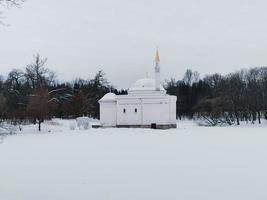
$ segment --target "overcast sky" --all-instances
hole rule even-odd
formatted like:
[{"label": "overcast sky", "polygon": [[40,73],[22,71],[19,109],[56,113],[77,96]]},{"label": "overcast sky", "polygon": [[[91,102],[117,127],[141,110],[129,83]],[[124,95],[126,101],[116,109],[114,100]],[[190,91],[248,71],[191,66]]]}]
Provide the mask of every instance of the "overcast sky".
[{"label": "overcast sky", "polygon": [[29,0],[19,9],[5,10],[5,22],[12,25],[8,27],[0,26],[0,74],[5,75],[13,68],[22,68],[32,61],[32,56],[37,52],[48,59],[47,67],[57,72],[60,81],[71,81],[77,77],[92,78],[97,71],[102,69],[111,83],[120,88],[127,88],[137,79],[145,77],[147,72],[153,78],[154,57],[156,46],[158,46],[161,54],[162,81],[171,77],[178,79],[182,77],[187,67],[198,71],[203,75],[216,72],[223,73],[235,71],[242,68],[267,65],[267,1],[253,0],[168,0],[162,1],[148,0]]}]

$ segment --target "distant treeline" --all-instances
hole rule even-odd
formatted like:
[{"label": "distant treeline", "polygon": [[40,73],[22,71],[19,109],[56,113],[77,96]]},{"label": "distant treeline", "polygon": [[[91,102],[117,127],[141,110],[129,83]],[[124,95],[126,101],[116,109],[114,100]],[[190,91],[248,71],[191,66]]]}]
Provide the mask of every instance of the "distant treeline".
[{"label": "distant treeline", "polygon": [[267,119],[267,67],[258,67],[245,70],[247,69],[225,75],[215,74],[209,75],[200,80],[199,74],[190,70],[187,70],[182,81],[177,81],[173,79],[167,81],[165,86],[169,94],[176,95],[178,99],[177,104],[177,115],[179,118],[186,117],[204,119],[209,125],[232,124],[240,125],[240,121],[243,121],[255,123],[256,120],[260,124],[262,118]]},{"label": "distant treeline", "polygon": [[53,117],[66,118],[75,118],[81,116],[87,116],[95,118],[99,118],[99,107],[98,100],[105,94],[110,91],[119,94],[125,94],[127,91],[119,91],[113,88],[108,82],[104,76],[104,72],[100,71],[91,79],[85,80],[81,79],[77,79],[73,82],[62,83],[58,83],[55,73],[53,72],[45,66],[47,59],[41,58],[41,55],[36,55],[33,62],[25,67],[24,70],[18,69],[13,69],[8,75],[6,79],[0,78],[0,120],[10,120],[15,123],[20,123],[26,120],[28,120],[39,124],[39,129],[41,129],[41,124],[45,119],[49,119]]},{"label": "distant treeline", "polygon": [[[32,63],[28,65],[23,69],[15,69],[10,72],[6,78],[0,79],[0,120],[9,120],[15,123],[21,123],[26,120],[39,124],[39,129],[41,129],[41,124],[45,119],[49,119],[53,117],[64,118],[75,118],[81,116],[87,116],[95,118],[99,118],[99,106],[98,101],[102,96],[108,92],[113,92],[117,94],[127,94],[126,90],[117,90],[106,80],[104,72],[100,71],[92,78],[87,80],[77,79],[73,82],[61,83],[57,81],[55,73],[45,66],[46,60],[39,55],[35,55]],[[261,123],[262,118],[267,119],[267,67],[260,67],[240,71],[226,75],[215,74],[207,76],[201,79],[198,72],[187,70],[182,80],[171,79],[165,82],[164,86],[168,94],[177,95],[177,118],[189,117],[190,118],[199,118],[203,119],[211,125],[228,124],[238,124],[242,121],[248,121]]]}]

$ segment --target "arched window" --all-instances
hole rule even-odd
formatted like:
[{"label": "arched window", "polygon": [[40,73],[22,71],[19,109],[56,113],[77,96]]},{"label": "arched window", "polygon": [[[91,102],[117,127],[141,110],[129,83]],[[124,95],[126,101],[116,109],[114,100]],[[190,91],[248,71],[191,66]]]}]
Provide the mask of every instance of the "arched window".
[{"label": "arched window", "polygon": [[136,107],[134,111],[135,111],[136,114],[137,112],[137,108]]},{"label": "arched window", "polygon": [[124,113],[126,113],[126,109],[124,107],[123,112]]}]

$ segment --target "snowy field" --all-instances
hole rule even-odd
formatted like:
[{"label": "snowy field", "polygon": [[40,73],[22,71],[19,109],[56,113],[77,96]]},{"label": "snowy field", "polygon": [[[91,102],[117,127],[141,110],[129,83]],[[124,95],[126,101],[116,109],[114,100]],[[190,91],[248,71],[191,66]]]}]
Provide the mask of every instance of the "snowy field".
[{"label": "snowy field", "polygon": [[8,136],[0,146],[0,200],[147,200],[236,200],[267,199],[267,125],[243,125],[239,127],[199,127],[188,121],[178,122],[178,128],[170,130],[132,129],[95,129],[71,131],[67,121],[55,120],[44,125],[42,133],[36,132],[37,126],[25,126],[20,134]]}]

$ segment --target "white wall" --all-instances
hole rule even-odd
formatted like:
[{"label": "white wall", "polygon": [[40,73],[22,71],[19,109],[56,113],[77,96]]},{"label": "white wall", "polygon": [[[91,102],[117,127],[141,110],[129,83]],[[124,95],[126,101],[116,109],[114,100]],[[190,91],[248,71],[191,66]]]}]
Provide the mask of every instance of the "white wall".
[{"label": "white wall", "polygon": [[[168,124],[176,124],[176,102],[177,98],[174,96],[165,95],[155,96],[140,96],[126,95],[124,96],[117,96],[116,101],[100,102],[100,121],[102,126],[130,125],[150,125],[153,123],[165,125]],[[124,108],[126,112],[124,114]],[[137,112],[134,110],[137,109]]]},{"label": "white wall", "polygon": [[169,103],[168,98],[159,98],[157,99],[144,99],[143,102],[143,124],[145,125],[149,125],[153,123],[162,124],[169,124]]},{"label": "white wall", "polygon": [[116,103],[115,101],[113,102],[100,102],[100,122],[102,126],[116,126]]},{"label": "white wall", "polygon": [[[152,123],[163,124],[176,124],[176,97],[168,96],[160,96],[148,97],[143,96],[139,98],[138,97],[134,98],[135,97],[127,98],[123,97],[121,98],[117,98],[117,125],[151,125]],[[134,112],[135,108],[137,108],[137,113]],[[123,112],[123,109],[125,109],[126,113]]]},{"label": "white wall", "polygon": [[[141,123],[142,114],[141,103],[140,99],[126,99],[124,100],[118,100],[117,105],[117,125],[140,125]],[[124,108],[126,112],[125,113],[123,112]],[[135,112],[135,109],[137,109],[137,112]]]}]

